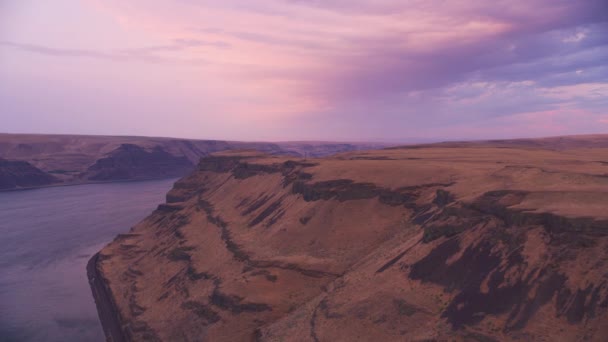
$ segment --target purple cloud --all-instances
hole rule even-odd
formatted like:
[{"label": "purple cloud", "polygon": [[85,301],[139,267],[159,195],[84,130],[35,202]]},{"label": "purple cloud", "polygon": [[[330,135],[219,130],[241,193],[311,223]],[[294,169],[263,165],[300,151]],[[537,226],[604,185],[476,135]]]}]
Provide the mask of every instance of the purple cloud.
[{"label": "purple cloud", "polygon": [[[248,139],[398,139],[408,136],[434,135],[456,136],[459,128],[472,137],[498,135],[506,124],[513,128],[507,132],[539,134],[529,123],[552,122],[544,126],[548,135],[591,132],[608,128],[608,3],[604,0],[501,0],[497,1],[387,0],[270,0],[180,1],[108,0],[80,10],[83,17],[98,15],[96,27],[76,45],[62,33],[88,27],[89,23],[72,24],[65,8],[75,8],[72,0],[58,0],[64,6],[55,25],[66,25],[56,36],[41,29],[35,34],[16,35],[17,29],[0,31],[0,50],[25,71],[22,75],[7,67],[14,80],[27,79],[30,68],[40,75],[52,72],[21,57],[25,51],[37,56],[51,56],[71,61],[80,58],[77,71],[104,70],[103,77],[116,73],[121,78],[104,80],[114,92],[104,102],[124,104],[133,122],[143,123],[135,115],[153,114],[162,118],[158,104],[152,108],[145,99],[162,97],[163,107],[173,115],[178,107],[184,120],[174,122],[172,135],[197,134],[197,122],[201,127],[200,137],[214,133],[216,138]],[[41,109],[4,96],[5,108],[16,107],[19,113],[35,113]],[[54,75],[66,89],[75,81],[65,74]],[[167,126],[150,126],[150,134],[162,135]],[[141,94],[137,100],[125,95],[136,90]],[[96,88],[91,78],[78,81]],[[6,27],[46,27],[31,24]],[[478,133],[462,129],[475,126]],[[128,62],[118,67],[112,61]],[[59,101],[47,96],[48,102]]]}]

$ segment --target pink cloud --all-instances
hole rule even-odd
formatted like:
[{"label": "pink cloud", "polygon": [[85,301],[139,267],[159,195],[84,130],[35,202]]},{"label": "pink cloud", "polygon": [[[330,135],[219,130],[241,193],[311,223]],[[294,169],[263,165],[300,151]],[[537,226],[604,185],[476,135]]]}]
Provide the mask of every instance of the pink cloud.
[{"label": "pink cloud", "polygon": [[[108,116],[98,111],[97,101],[115,105],[109,106],[121,119],[142,125],[142,134],[177,135],[198,135],[240,139],[292,135],[298,139],[331,139],[336,136],[366,139],[382,137],[397,139],[426,132],[450,137],[462,132],[478,136],[485,130],[491,134],[555,134],[572,130],[593,131],[605,114],[608,78],[608,39],[604,1],[577,2],[562,0],[443,1],[353,0],[306,1],[286,0],[228,0],[224,1],[114,0],[58,0],[51,5],[35,5],[18,21],[13,19],[0,34],[0,47],[7,67],[0,66],[13,79],[33,81],[32,75],[51,79],[70,93],[79,94],[85,89],[103,89],[95,93],[107,98],[91,100],[77,99],[74,107]],[[22,114],[42,112],[35,104],[25,104],[5,95],[0,104]],[[144,116],[163,116],[180,116],[171,126],[148,123]],[[5,84],[11,94],[32,91],[34,84],[16,90]],[[82,122],[76,112],[65,115],[65,121]],[[59,109],[64,97],[47,100]]]}]

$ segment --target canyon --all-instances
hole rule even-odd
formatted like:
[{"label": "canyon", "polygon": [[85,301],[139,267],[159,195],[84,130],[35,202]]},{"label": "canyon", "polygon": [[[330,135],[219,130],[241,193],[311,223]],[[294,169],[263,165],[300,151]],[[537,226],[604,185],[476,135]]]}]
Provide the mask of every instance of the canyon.
[{"label": "canyon", "polygon": [[547,139],[450,143],[402,146],[379,150],[348,152],[321,158],[303,158],[252,151],[222,151],[203,156],[193,172],[177,181],[162,205],[129,231],[119,235],[88,262],[87,272],[105,333],[110,341],[426,341],[605,341],[608,337],[608,214],[608,136],[590,136]]},{"label": "canyon", "polygon": [[[142,180],[181,177],[192,171],[200,158],[219,151],[247,149],[261,151],[273,155],[287,155],[297,157],[319,157],[347,151],[386,147],[388,144],[374,143],[295,142],[245,142],[146,137],[65,135],[15,134],[0,134],[0,158],[4,159],[0,164],[0,191],[62,185],[69,185],[91,183]],[[25,167],[23,161],[30,166]]]}]

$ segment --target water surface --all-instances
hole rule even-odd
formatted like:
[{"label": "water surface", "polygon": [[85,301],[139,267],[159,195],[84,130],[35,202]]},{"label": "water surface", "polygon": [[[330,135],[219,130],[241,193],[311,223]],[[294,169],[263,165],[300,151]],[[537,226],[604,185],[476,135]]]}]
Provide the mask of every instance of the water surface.
[{"label": "water surface", "polygon": [[164,202],[164,196],[175,180],[158,180],[154,181],[82,185],[0,193],[0,341],[103,341],[104,337],[86,276],[86,264],[89,258],[119,233],[123,233],[147,215],[160,203]]}]

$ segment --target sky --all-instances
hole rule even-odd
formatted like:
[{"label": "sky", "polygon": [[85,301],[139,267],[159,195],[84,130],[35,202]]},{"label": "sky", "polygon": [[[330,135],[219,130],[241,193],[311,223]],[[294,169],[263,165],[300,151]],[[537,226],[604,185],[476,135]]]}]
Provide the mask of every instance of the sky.
[{"label": "sky", "polygon": [[362,141],[399,141],[510,138],[596,133],[608,133],[608,0],[599,0],[263,0],[0,0],[0,132],[167,136],[188,138],[272,141],[301,140]]}]

